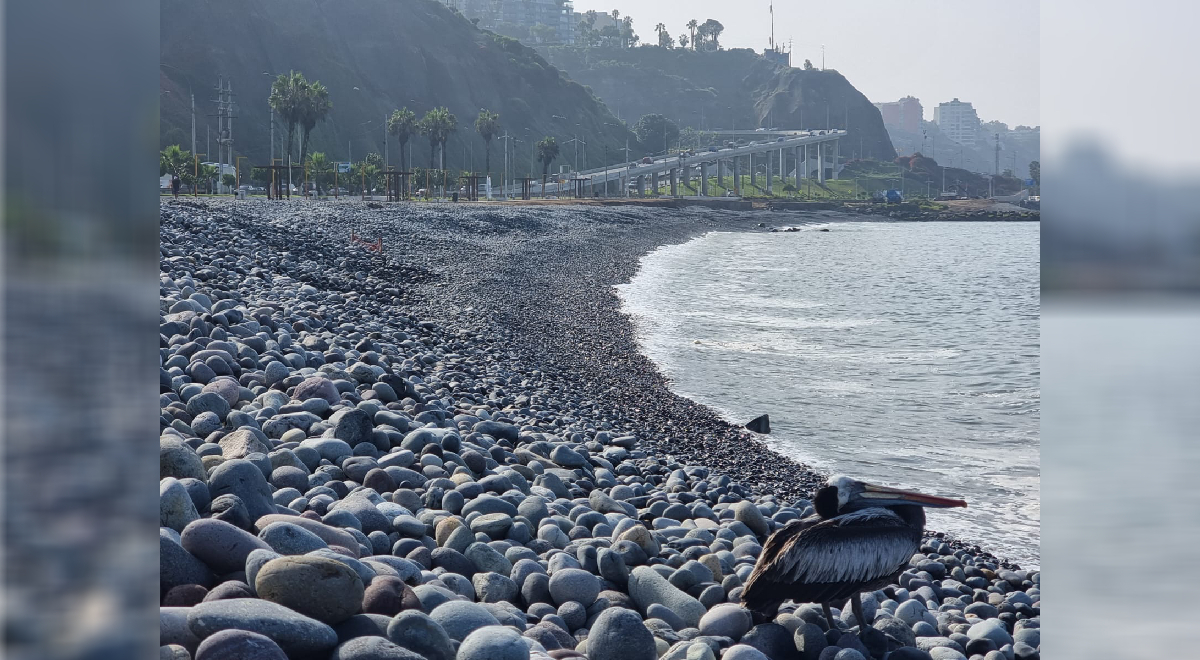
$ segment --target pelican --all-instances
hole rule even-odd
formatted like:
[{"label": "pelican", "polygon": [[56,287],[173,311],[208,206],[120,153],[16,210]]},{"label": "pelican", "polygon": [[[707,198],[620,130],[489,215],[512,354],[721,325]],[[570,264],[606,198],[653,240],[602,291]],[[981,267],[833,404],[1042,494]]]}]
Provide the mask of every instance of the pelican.
[{"label": "pelican", "polygon": [[837,629],[829,605],[850,599],[855,617],[861,626],[869,625],[863,614],[859,593],[880,589],[895,581],[919,549],[925,523],[924,507],[967,507],[965,501],[864,483],[845,476],[834,476],[813,495],[814,515],[791,522],[768,539],[741,596],[742,604],[761,620],[773,619],[782,603],[789,599],[798,603],[820,603],[831,627]]}]

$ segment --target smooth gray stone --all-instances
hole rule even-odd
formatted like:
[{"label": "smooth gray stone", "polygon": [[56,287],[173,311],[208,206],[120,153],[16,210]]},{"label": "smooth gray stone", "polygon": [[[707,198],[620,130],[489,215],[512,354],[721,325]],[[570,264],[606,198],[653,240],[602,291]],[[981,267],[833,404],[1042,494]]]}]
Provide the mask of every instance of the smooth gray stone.
[{"label": "smooth gray stone", "polygon": [[202,639],[222,630],[231,629],[247,630],[264,635],[277,643],[289,657],[313,656],[331,651],[337,643],[337,636],[330,626],[300,614],[281,605],[259,599],[233,599],[204,602],[192,607],[187,619],[189,629],[198,637]]},{"label": "smooth gray stone", "polygon": [[160,526],[170,528],[181,532],[190,523],[200,517],[198,512],[187,490],[179,480],[173,477],[165,477],[160,482]]},{"label": "smooth gray stone", "polygon": [[188,627],[187,618],[192,608],[188,607],[160,607],[160,645],[175,645],[180,646],[191,652],[195,652],[201,640]]},{"label": "smooth gray stone", "polygon": [[530,648],[520,634],[508,628],[501,626],[487,626],[474,631],[463,640],[456,655],[456,660],[530,660]]},{"label": "smooth gray stone", "polygon": [[250,631],[229,629],[220,631],[203,640],[199,645],[194,656],[194,660],[288,660],[287,656],[278,644],[267,636]]},{"label": "smooth gray stone", "polygon": [[629,580],[629,595],[643,612],[651,603],[659,603],[673,610],[688,627],[696,627],[705,612],[703,605],[696,599],[677,589],[658,573],[648,566],[638,566],[631,572]]},{"label": "smooth gray stone", "polygon": [[1013,643],[1013,638],[1007,631],[1003,621],[996,619],[987,619],[974,624],[970,628],[966,633],[969,639],[985,638],[990,639],[999,647]]},{"label": "smooth gray stone", "polygon": [[247,558],[251,551],[258,549],[271,550],[270,546],[251,534],[228,523],[210,518],[197,520],[188,525],[181,534],[181,545],[217,573],[224,574],[244,569]]},{"label": "smooth gray stone", "polygon": [[518,587],[512,579],[496,573],[477,573],[472,579],[476,600],[484,603],[507,602],[514,602],[518,593]]},{"label": "smooth gray stone", "polygon": [[404,648],[381,636],[362,636],[350,639],[341,643],[329,657],[329,660],[425,660],[423,656],[411,650]]},{"label": "smooth gray stone", "polygon": [[451,639],[443,628],[428,615],[422,612],[407,610],[395,615],[388,627],[387,638],[398,645],[419,654],[429,660],[454,660],[454,651]]},{"label": "smooth gray stone", "polygon": [[492,625],[499,625],[499,621],[483,605],[465,601],[449,601],[438,606],[430,613],[430,617],[444,629],[451,639],[458,641],[464,640],[469,634],[482,627]]},{"label": "smooth gray stone", "polygon": [[276,512],[274,503],[271,497],[271,488],[259,467],[244,459],[232,459],[224,462],[214,468],[208,482],[211,495],[214,499],[222,495],[229,494],[236,495],[244,503],[252,521],[264,515],[268,515]]},{"label": "smooth gray stone", "polygon": [[180,439],[164,435],[160,440],[160,478],[173,477],[178,479],[193,478],[203,481],[207,481],[207,474],[200,457],[194,450]]},{"label": "smooth gray stone", "polygon": [[259,532],[258,537],[265,542],[276,552],[283,555],[301,555],[317,549],[327,548],[328,544],[314,533],[295,524],[280,521],[269,524]]},{"label": "smooth gray stone", "polygon": [[565,568],[554,571],[549,580],[549,588],[551,596],[555,604],[560,605],[569,601],[580,602],[585,608],[594,603],[600,592],[600,582],[594,575],[579,568]]},{"label": "smooth gray stone", "polygon": [[656,660],[658,656],[653,636],[643,623],[641,617],[634,611],[617,607],[612,607],[603,611],[596,620],[589,632],[587,648],[589,660]]},{"label": "smooth gray stone", "polygon": [[211,569],[200,559],[196,557],[186,550],[177,542],[160,531],[160,590],[164,593],[177,586],[189,584],[198,584],[207,588],[215,584],[216,578]]},{"label": "smooth gray stone", "polygon": [[702,635],[729,637],[734,640],[739,640],[753,625],[752,617],[750,611],[739,605],[730,603],[719,605],[710,610],[700,619],[698,627]]}]

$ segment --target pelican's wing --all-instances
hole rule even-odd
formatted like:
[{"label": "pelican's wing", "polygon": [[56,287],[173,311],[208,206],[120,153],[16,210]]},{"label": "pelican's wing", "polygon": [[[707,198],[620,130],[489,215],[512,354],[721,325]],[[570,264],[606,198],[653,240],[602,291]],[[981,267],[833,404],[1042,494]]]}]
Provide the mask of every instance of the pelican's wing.
[{"label": "pelican's wing", "polygon": [[745,592],[787,592],[787,597],[797,602],[825,602],[844,597],[842,593],[856,585],[886,578],[902,568],[919,548],[921,532],[908,525],[895,512],[882,508],[869,508],[789,530],[784,528],[769,540],[745,588]]}]

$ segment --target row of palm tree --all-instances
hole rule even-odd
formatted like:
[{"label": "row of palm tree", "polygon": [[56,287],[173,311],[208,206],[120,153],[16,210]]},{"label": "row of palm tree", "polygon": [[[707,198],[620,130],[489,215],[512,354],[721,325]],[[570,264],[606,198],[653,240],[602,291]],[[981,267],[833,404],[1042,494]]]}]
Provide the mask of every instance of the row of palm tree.
[{"label": "row of palm tree", "polygon": [[308,82],[301,72],[291,71],[286,74],[280,74],[272,84],[268,102],[286,126],[287,143],[286,152],[288,163],[292,162],[295,135],[298,128],[300,133],[300,143],[299,162],[305,162],[310,137],[313,130],[320,121],[324,120],[332,109],[332,104],[327,88],[318,81]]}]

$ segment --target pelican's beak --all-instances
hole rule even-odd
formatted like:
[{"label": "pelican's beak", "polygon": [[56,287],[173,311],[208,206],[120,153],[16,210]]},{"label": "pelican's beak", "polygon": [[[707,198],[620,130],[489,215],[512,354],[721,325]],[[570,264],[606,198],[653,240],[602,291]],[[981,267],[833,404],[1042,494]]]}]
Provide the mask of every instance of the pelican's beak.
[{"label": "pelican's beak", "polygon": [[877,506],[889,506],[903,504],[914,504],[925,507],[939,508],[956,507],[967,507],[967,503],[963,500],[929,495],[911,491],[869,484],[864,484],[864,488],[859,496]]}]

